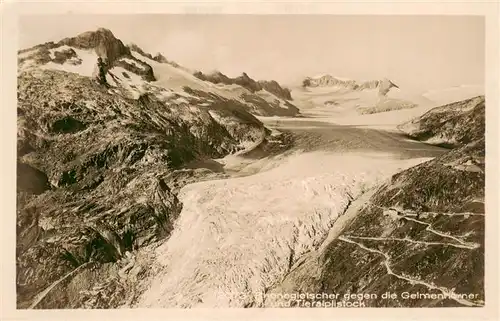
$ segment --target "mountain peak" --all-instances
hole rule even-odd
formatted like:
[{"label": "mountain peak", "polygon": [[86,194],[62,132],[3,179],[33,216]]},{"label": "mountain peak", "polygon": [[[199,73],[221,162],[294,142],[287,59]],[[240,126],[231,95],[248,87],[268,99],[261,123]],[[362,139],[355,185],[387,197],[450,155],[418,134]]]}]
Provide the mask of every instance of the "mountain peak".
[{"label": "mountain peak", "polygon": [[99,28],[94,32],[99,33],[110,35],[114,37],[113,33],[109,29],[100,27],[101,28]]},{"label": "mountain peak", "polygon": [[80,34],[75,37],[66,38],[57,43],[60,45],[66,45],[81,49],[94,49],[99,56],[106,58],[111,62],[115,61],[119,57],[130,54],[130,50],[123,43],[123,42],[115,37],[111,30],[104,28],[99,28],[95,31],[88,31]]}]

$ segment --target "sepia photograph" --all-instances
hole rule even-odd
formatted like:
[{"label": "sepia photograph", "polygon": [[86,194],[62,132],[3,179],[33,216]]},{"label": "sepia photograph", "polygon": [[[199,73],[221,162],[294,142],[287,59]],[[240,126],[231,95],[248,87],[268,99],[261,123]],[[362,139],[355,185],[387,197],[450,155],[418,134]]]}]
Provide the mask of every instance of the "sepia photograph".
[{"label": "sepia photograph", "polygon": [[17,69],[17,107],[15,301],[19,310],[43,309],[236,308],[322,309],[335,308],[483,308],[490,299],[485,297],[485,222],[486,212],[486,81],[486,17],[474,15],[196,14],[129,14],[77,14],[23,15],[18,18]]}]

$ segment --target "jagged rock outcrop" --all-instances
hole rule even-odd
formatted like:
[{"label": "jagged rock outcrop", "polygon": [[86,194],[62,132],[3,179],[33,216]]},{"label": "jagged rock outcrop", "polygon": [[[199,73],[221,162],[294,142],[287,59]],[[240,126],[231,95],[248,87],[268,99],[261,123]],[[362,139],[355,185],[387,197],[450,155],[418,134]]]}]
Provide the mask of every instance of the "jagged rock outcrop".
[{"label": "jagged rock outcrop", "polygon": [[36,46],[18,52],[24,55],[17,60],[20,64],[28,60],[32,60],[37,65],[44,65],[50,62],[61,65],[67,63],[74,65],[78,65],[82,64],[82,60],[78,55],[75,49],[95,52],[96,55],[107,60],[107,70],[116,67],[121,67],[140,76],[146,81],[156,81],[153,69],[150,65],[143,61],[134,57],[131,53],[130,48],[124,45],[122,41],[116,38],[109,29],[100,28],[95,31],[88,31],[74,37],[63,39],[57,43],[51,42]]},{"label": "jagged rock outcrop", "polygon": [[113,66],[123,67],[125,69],[133,73],[141,76],[144,80],[149,81],[155,81],[156,79],[153,69],[150,65],[138,59],[134,58],[126,57],[132,60],[132,62],[125,60],[119,60],[114,63]]},{"label": "jagged rock outcrop", "polygon": [[[62,64],[69,60],[70,60],[73,58],[77,58],[77,55],[75,51],[71,48],[68,49],[59,51],[55,51],[54,53],[54,57],[55,57],[53,60],[55,63]],[[78,62],[75,63],[78,64]]]},{"label": "jagged rock outcrop", "polygon": [[378,85],[379,91],[379,95],[382,96],[386,96],[388,92],[389,92],[391,88],[400,88],[387,78],[386,80],[386,78],[381,81],[380,81]]},{"label": "jagged rock outcrop", "polygon": [[319,77],[308,77],[303,80],[303,87],[320,87],[341,86],[350,89],[357,89],[359,86],[355,80],[337,78],[330,75],[323,75]]},{"label": "jagged rock outcrop", "polygon": [[484,136],[485,130],[485,96],[479,96],[473,98],[435,108],[417,118],[399,126],[398,128],[412,138],[432,144],[448,147],[457,147],[477,140]]},{"label": "jagged rock outcrop", "polygon": [[231,78],[218,71],[209,74],[205,74],[199,71],[194,73],[194,76],[202,80],[211,82],[216,84],[220,84],[220,83],[228,85],[235,84],[239,85],[247,89],[253,93],[262,90],[266,90],[280,98],[287,100],[292,100],[291,91],[287,88],[281,87],[279,83],[273,80],[269,81],[263,80],[256,81],[250,77],[244,72],[239,76],[235,78]]},{"label": "jagged rock outcrop", "polygon": [[[161,101],[152,94],[145,93],[137,99],[130,99],[121,88],[110,90],[93,82],[91,78],[61,71],[35,69],[20,73],[18,77],[18,143],[17,276],[17,300],[19,308],[43,308],[84,307],[94,297],[92,287],[100,282],[108,284],[100,291],[104,297],[125,290],[117,275],[126,254],[170,235],[174,221],[182,207],[170,185],[172,175],[190,161],[207,158],[218,158],[243,148],[241,142],[262,140],[267,133],[262,123],[246,111],[243,104],[211,94],[209,100],[193,92],[189,96],[190,101],[181,100],[173,94],[170,101]],[[91,307],[112,307],[124,303],[102,299]]]},{"label": "jagged rock outcrop", "polygon": [[202,80],[211,82],[216,84],[220,83],[228,85],[232,84],[232,80],[228,77],[222,73],[218,71],[215,71],[209,74],[205,74],[200,71],[196,71],[193,75],[198,78]]},{"label": "jagged rock outcrop", "polygon": [[294,116],[299,113],[299,109],[288,101],[285,101],[284,106],[281,106],[279,101],[269,101],[257,95],[252,94],[242,93],[240,97],[246,102],[250,105],[255,106],[253,112],[259,114],[263,115],[284,116]]},{"label": "jagged rock outcrop", "polygon": [[128,47],[131,51],[134,51],[142,55],[143,56],[160,63],[163,63],[176,64],[173,62],[168,61],[166,57],[165,57],[160,53],[158,53],[154,56],[149,53],[147,53],[137,45],[132,43],[133,44],[129,44]]}]

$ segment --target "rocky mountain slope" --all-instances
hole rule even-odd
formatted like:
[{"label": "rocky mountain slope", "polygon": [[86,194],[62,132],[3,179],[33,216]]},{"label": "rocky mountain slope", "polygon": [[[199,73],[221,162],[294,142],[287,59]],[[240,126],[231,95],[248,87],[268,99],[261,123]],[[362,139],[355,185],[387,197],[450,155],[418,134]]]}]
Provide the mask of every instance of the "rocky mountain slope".
[{"label": "rocky mountain slope", "polygon": [[[481,306],[484,302],[484,167],[469,165],[467,159],[471,158],[484,163],[484,139],[449,153],[444,156],[394,175],[392,180],[377,190],[346,225],[347,227],[326,241],[321,248],[305,257],[284,280],[273,288],[272,293],[308,292],[313,293],[349,293],[376,294],[375,298],[364,299],[366,306],[381,307]],[[446,296],[404,298],[404,292],[442,295]],[[396,293],[398,297],[386,300],[381,296],[387,292]],[[452,294],[466,294],[465,299]]]},{"label": "rocky mountain slope", "polygon": [[[56,43],[50,42],[26,49],[20,50],[18,55],[19,71],[29,70],[34,68],[43,69],[59,70],[76,73],[85,76],[92,76],[96,74],[96,68],[97,56],[107,59],[107,74],[108,82],[111,86],[127,88],[132,96],[136,97],[145,92],[157,91],[165,95],[165,88],[183,91],[183,87],[210,92],[228,99],[237,100],[251,113],[265,116],[282,115],[293,116],[298,114],[298,109],[285,99],[281,98],[287,91],[281,88],[278,83],[270,82],[255,83],[246,78],[239,82],[243,86],[237,85],[237,95],[234,88],[228,89],[197,78],[186,68],[166,59],[160,52],[155,57],[133,44],[127,46],[120,40],[114,37],[110,30],[101,28],[96,31],[89,31],[75,37],[63,39]],[[257,93],[247,84],[253,84],[270,90],[263,93]]]},{"label": "rocky mountain slope", "polygon": [[[484,256],[485,178],[484,97],[474,99],[434,109],[410,124],[435,133],[447,132],[446,137],[452,137],[455,148],[439,157],[398,173],[381,186],[368,192],[352,203],[342,217],[336,221],[322,245],[299,260],[288,275],[268,292],[266,306],[289,304],[290,300],[279,299],[279,293],[314,293],[341,294],[334,301],[340,306],[356,304],[369,307],[391,307],[484,306]],[[291,306],[297,306],[307,301],[310,306],[324,305],[329,299],[309,299],[300,302],[294,301]],[[360,298],[356,294],[367,294],[371,296]],[[393,297],[383,297],[388,294],[395,293]],[[345,294],[354,294],[346,300]]]},{"label": "rocky mountain slope", "polygon": [[262,90],[266,90],[280,98],[287,100],[292,100],[291,92],[290,89],[281,87],[279,83],[273,80],[269,81],[263,80],[256,81],[251,78],[245,73],[238,77],[234,78],[230,78],[222,73],[217,71],[209,74],[204,74],[200,71],[193,73],[197,78],[217,84],[221,83],[227,85],[236,84],[248,89],[253,93]]},{"label": "rocky mountain slope", "polygon": [[398,86],[388,79],[365,81],[360,82],[352,79],[348,79],[337,77],[332,76],[327,74],[316,77],[307,77],[303,80],[302,85],[304,87],[309,87],[313,88],[318,87],[342,87],[354,90],[379,89],[382,95],[386,94],[392,87],[399,88]]},{"label": "rocky mountain slope", "polygon": [[[107,30],[101,29],[54,43],[45,44],[19,52],[18,92],[17,177],[17,302],[19,308],[115,307],[127,298],[119,294],[129,290],[120,276],[134,250],[151,246],[170,235],[175,220],[182,207],[175,193],[185,184],[224,175],[207,169],[187,168],[187,164],[200,160],[218,158],[243,150],[250,144],[267,144],[270,131],[248,111],[254,108],[237,99],[229,98],[205,86],[205,90],[173,82],[171,86],[160,65],[176,69],[162,58],[150,59],[125,46]],[[108,58],[110,68],[107,74],[108,86],[98,84],[92,76],[97,55]]]},{"label": "rocky mountain slope", "polygon": [[[18,96],[17,173],[17,308],[107,308],[158,305],[157,301],[188,302],[188,306],[226,304],[222,301],[199,302],[200,294],[228,290],[219,285],[232,283],[240,294],[264,290],[269,294],[302,292],[376,294],[363,302],[370,306],[479,306],[484,304],[484,97],[439,108],[400,128],[413,138],[443,145],[431,137],[438,137],[454,149],[437,158],[402,171],[399,160],[387,168],[386,158],[336,158],[318,163],[315,154],[284,160],[285,166],[254,175],[225,180],[229,175],[214,167],[221,164],[213,161],[229,154],[247,155],[264,150],[282,154],[284,144],[253,115],[297,115],[297,107],[271,90],[280,91],[273,83],[256,91],[258,82],[241,77],[241,84],[203,80],[160,54],[154,56],[133,45],[126,46],[105,29],[19,51]],[[405,106],[390,97],[395,87],[389,83],[369,82],[364,89],[345,88],[323,99],[352,99],[356,112],[377,112]],[[95,63],[99,55],[108,60],[107,87],[95,81]],[[279,302],[268,296],[262,301],[251,298],[240,306],[273,306]],[[435,297],[412,299],[400,297],[403,291],[430,294]],[[167,266],[175,277],[158,283],[158,276],[169,275]],[[320,95],[323,87],[308,87],[303,90]],[[391,300],[381,297],[386,291],[400,294]],[[364,94],[371,96],[368,105],[359,105]],[[400,170],[380,187],[378,178],[390,176]],[[255,203],[262,209],[256,222]],[[206,180],[211,182],[194,184],[182,189],[187,184]],[[278,261],[258,259],[279,257]]]},{"label": "rocky mountain slope", "polygon": [[431,110],[420,117],[403,124],[397,127],[412,138],[432,144],[453,147],[457,147],[477,140],[484,136],[485,126],[485,96],[480,96],[446,105]]}]

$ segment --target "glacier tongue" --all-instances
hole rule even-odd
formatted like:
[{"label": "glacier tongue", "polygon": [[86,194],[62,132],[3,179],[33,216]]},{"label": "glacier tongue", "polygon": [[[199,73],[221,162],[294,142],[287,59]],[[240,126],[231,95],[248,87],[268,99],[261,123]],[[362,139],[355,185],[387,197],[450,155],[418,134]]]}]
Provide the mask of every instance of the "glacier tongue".
[{"label": "glacier tongue", "polygon": [[316,152],[292,156],[275,168],[250,176],[191,184],[181,189],[180,198],[184,205],[171,238],[157,249],[156,253],[161,272],[154,276],[148,289],[142,296],[137,305],[141,307],[241,307],[262,304],[262,293],[286,274],[295,261],[307,252],[319,246],[337,218],[343,213],[351,200],[399,170],[420,163],[423,159],[396,160],[384,155],[329,154]]}]

